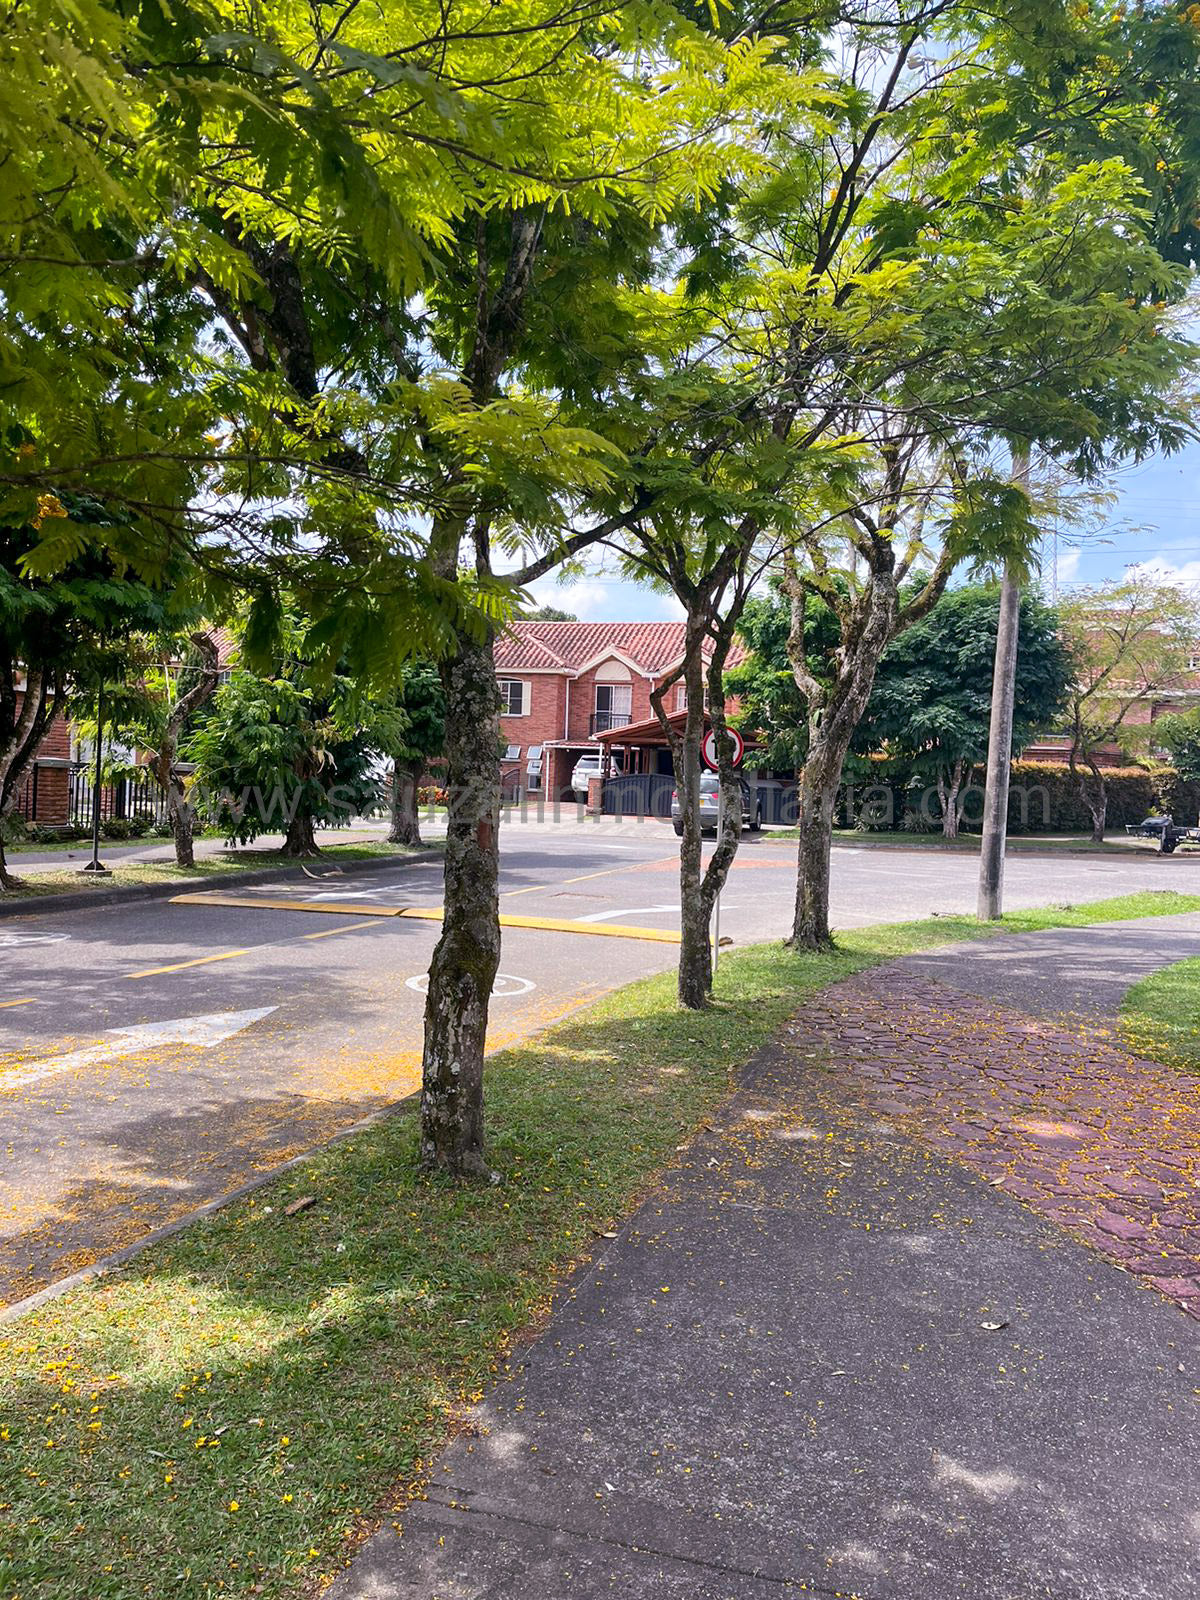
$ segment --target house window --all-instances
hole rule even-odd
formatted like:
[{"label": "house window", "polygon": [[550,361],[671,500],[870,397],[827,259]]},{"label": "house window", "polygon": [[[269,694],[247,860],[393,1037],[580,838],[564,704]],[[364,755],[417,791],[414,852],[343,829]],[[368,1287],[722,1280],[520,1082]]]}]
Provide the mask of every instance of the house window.
[{"label": "house window", "polygon": [[504,758],[505,762],[519,762],[523,748],[518,744],[509,744],[506,748]]},{"label": "house window", "polygon": [[680,712],[685,711],[687,707],[687,687],[685,683],[680,682],[675,686],[675,711]]},{"label": "house window", "polygon": [[528,749],[526,760],[526,788],[531,791],[540,789],[542,784],[542,745],[531,745]]},{"label": "house window", "polygon": [[593,720],[593,732],[598,733],[628,725],[631,720],[632,700],[632,685],[628,683],[603,682],[595,684],[595,716]]},{"label": "house window", "polygon": [[501,679],[498,684],[501,702],[501,716],[514,717],[527,715],[529,711],[529,684],[521,680]]},{"label": "house window", "polygon": [[1193,671],[1200,670],[1200,653],[1194,653],[1188,656],[1188,669]]}]

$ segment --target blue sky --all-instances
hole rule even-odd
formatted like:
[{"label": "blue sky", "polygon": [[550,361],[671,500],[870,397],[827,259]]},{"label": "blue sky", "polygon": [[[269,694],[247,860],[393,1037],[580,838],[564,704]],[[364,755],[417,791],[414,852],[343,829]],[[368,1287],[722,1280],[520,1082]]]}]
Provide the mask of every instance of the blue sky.
[{"label": "blue sky", "polygon": [[[1117,499],[1104,515],[1101,527],[1082,543],[1060,538],[1058,552],[1058,580],[1060,591],[1079,584],[1093,585],[1121,578],[1131,566],[1141,564],[1159,569],[1165,576],[1200,587],[1200,447],[1199,443],[1169,458],[1155,457],[1119,473],[1111,483]],[[582,620],[636,621],[675,618],[683,614],[673,598],[599,570],[561,585],[553,576],[532,586],[537,600],[575,613]],[[1048,535],[1043,548],[1043,584],[1048,594],[1053,586],[1053,541]]]}]

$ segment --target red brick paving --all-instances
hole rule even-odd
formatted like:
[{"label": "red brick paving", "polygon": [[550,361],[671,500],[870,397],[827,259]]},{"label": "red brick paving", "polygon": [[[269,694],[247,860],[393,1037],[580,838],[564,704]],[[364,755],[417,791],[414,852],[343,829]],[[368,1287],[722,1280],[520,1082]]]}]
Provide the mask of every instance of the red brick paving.
[{"label": "red brick paving", "polygon": [[1063,1227],[1200,1318],[1200,1080],[1133,1057],[1093,1032],[1075,1032],[986,1002],[898,968],[882,968],[824,990],[790,1024],[790,1042],[818,1060],[866,1105]]}]

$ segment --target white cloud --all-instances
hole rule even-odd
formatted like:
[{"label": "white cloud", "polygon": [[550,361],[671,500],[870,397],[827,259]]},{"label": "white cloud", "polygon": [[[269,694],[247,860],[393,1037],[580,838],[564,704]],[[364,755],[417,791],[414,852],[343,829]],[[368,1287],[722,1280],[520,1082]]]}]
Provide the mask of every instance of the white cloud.
[{"label": "white cloud", "polygon": [[1133,579],[1144,578],[1155,582],[1176,584],[1182,587],[1200,586],[1200,560],[1192,560],[1176,564],[1160,556],[1132,565],[1128,569],[1128,576]]},{"label": "white cloud", "polygon": [[1059,584],[1067,583],[1074,579],[1078,571],[1083,554],[1082,549],[1077,546],[1060,548],[1057,554],[1055,575]]}]

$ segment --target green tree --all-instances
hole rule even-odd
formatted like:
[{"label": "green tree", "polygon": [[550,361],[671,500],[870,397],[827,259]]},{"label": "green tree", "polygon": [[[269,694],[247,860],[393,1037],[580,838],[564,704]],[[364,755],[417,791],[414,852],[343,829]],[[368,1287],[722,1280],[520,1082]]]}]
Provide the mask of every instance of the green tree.
[{"label": "green tree", "polygon": [[[170,609],[177,596],[171,591],[155,590],[117,570],[101,550],[87,547],[51,578],[36,578],[23,572],[25,558],[37,544],[37,529],[0,524],[0,825],[13,812],[21,785],[54,718],[65,711],[71,697],[92,691],[100,680],[121,685],[126,679],[129,637],[169,627]],[[71,503],[70,510],[77,520],[104,516],[95,504]],[[0,833],[0,891],[15,885],[5,863]]]},{"label": "green tree", "polygon": [[436,665],[420,663],[407,669],[396,698],[399,714],[392,748],[391,814],[388,842],[412,846],[421,845],[417,790],[420,778],[431,759],[441,756],[444,748],[446,711],[444,694]]},{"label": "green tree", "polygon": [[1155,696],[1171,692],[1189,672],[1188,664],[1200,634],[1200,604],[1187,590],[1146,577],[1074,592],[1059,605],[1063,634],[1073,668],[1067,708],[1070,738],[1069,765],[1079,793],[1092,818],[1094,842],[1102,842],[1106,828],[1107,794],[1103,760],[1106,749],[1115,746],[1131,755],[1146,754],[1159,726],[1137,718],[1137,708],[1151,705]]},{"label": "green tree", "polygon": [[1191,782],[1200,781],[1200,707],[1187,712],[1177,713],[1159,718],[1153,723],[1153,738],[1166,753],[1172,765],[1182,778]]},{"label": "green tree", "polygon": [[[936,786],[944,835],[957,838],[961,815],[960,794],[972,767],[986,757],[990,719],[991,673],[999,611],[999,589],[990,585],[956,588],[946,593],[927,616],[896,638],[882,657],[869,702],[854,742],[861,751],[882,751],[901,772]],[[1020,602],[1020,639],[1012,750],[1016,754],[1037,733],[1053,726],[1065,708],[1071,666],[1058,632],[1056,613],[1028,592]]]},{"label": "green tree", "polygon": [[186,745],[186,755],[196,763],[195,786],[200,793],[200,805],[232,839],[244,844],[266,833],[284,833],[283,854],[303,858],[318,854],[315,827],[338,824],[377,807],[380,799],[377,766],[395,733],[395,714],[391,711],[369,723],[359,688],[344,674],[331,677],[295,656],[280,663],[274,676],[264,678],[237,667],[218,691],[201,724]]}]

